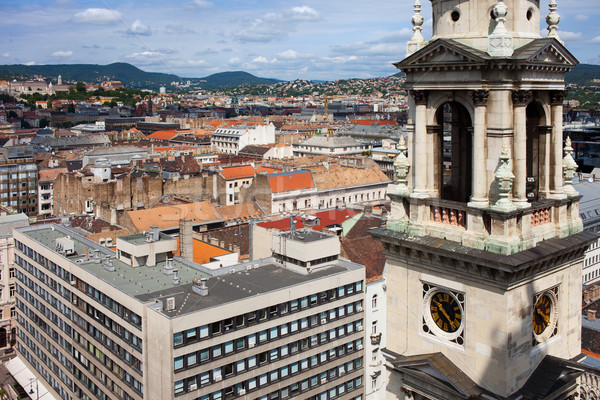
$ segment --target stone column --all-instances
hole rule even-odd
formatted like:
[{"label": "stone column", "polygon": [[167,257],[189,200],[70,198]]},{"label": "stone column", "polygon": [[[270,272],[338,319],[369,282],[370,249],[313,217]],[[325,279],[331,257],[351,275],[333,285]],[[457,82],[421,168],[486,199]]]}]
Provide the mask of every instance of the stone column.
[{"label": "stone column", "polygon": [[473,129],[472,154],[472,194],[470,199],[469,206],[478,207],[487,207],[489,204],[486,174],[486,137],[486,124],[487,102],[489,94],[489,90],[476,90],[471,93],[475,107]]},{"label": "stone column", "polygon": [[411,197],[425,198],[429,197],[427,187],[427,126],[427,109],[428,91],[411,90],[410,94],[412,95],[415,101],[415,125],[414,148],[414,154],[415,182],[413,182],[414,189]]},{"label": "stone column", "polygon": [[562,166],[563,144],[563,127],[562,123],[563,113],[563,100],[566,94],[565,91],[554,91],[550,93],[551,99],[551,122],[552,126],[551,147],[551,155],[552,175],[550,185],[550,197],[554,199],[561,199],[566,197],[563,188],[563,170]]},{"label": "stone column", "polygon": [[513,126],[514,130],[513,145],[514,174],[515,176],[513,190],[513,204],[517,207],[523,208],[528,206],[526,194],[526,179],[527,170],[526,166],[527,156],[527,151],[526,147],[527,143],[526,108],[528,102],[532,95],[532,91],[520,90],[513,90],[512,94],[513,108]]}]

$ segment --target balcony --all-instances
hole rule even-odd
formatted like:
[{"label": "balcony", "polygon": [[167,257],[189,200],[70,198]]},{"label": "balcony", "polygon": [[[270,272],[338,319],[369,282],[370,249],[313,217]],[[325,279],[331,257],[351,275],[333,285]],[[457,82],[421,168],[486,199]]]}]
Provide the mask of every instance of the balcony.
[{"label": "balcony", "polygon": [[371,334],[370,336],[371,344],[374,345],[379,345],[381,341],[382,334],[381,332],[377,334]]},{"label": "balcony", "polygon": [[527,203],[527,208],[518,209],[511,211],[499,211],[489,207],[471,207],[464,203],[433,198],[417,198],[391,193],[387,194],[392,200],[392,211],[387,224],[388,229],[416,236],[428,236],[457,242],[467,247],[508,255],[534,247],[540,242],[552,238],[562,238],[582,231],[583,227],[579,214],[579,196],[556,200],[550,199]]}]

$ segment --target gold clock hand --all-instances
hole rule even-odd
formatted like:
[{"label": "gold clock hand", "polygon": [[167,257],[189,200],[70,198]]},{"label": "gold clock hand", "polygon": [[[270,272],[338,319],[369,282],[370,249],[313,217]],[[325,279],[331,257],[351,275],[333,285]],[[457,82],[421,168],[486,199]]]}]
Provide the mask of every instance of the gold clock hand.
[{"label": "gold clock hand", "polygon": [[542,319],[547,323],[545,324],[549,324],[549,317],[545,314],[540,311],[539,308],[536,308],[536,313],[542,317]]},{"label": "gold clock hand", "polygon": [[441,303],[436,300],[433,300],[433,301],[438,307],[441,311],[444,316],[446,317],[452,328],[452,329],[456,329],[454,321],[451,319]]}]

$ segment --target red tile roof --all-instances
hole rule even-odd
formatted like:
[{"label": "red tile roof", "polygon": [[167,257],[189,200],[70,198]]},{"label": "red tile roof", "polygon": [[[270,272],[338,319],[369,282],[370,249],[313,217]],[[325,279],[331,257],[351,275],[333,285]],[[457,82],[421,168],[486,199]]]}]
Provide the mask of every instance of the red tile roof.
[{"label": "red tile roof", "polygon": [[[273,221],[268,221],[262,222],[255,224],[266,229],[275,229],[283,231],[289,231],[291,223],[290,218],[284,218],[284,219]],[[298,218],[294,218],[294,223],[295,229],[299,229],[304,228],[304,224]]]},{"label": "red tile roof", "polygon": [[148,139],[161,140],[169,140],[176,136],[178,133],[174,130],[165,130],[163,131],[157,131],[147,136]]},{"label": "red tile roof", "polygon": [[255,171],[253,167],[249,165],[244,166],[230,167],[225,168],[219,173],[227,180],[232,179],[236,179],[250,177],[254,177]]},{"label": "red tile roof", "polygon": [[311,171],[301,170],[296,171],[278,174],[268,175],[268,181],[272,193],[277,193],[291,191],[295,190],[310,189],[315,187]]},{"label": "red tile roof", "polygon": [[357,120],[353,120],[350,122],[355,123],[358,125],[374,125],[372,124],[381,125],[395,125],[399,122],[392,120],[381,120],[363,119],[359,119]]},{"label": "red tile roof", "polygon": [[351,209],[346,209],[342,210],[336,209],[329,210],[318,212],[312,215],[319,218],[319,224],[321,227],[321,229],[333,225],[341,225],[345,220],[350,218],[359,213],[359,211]]}]

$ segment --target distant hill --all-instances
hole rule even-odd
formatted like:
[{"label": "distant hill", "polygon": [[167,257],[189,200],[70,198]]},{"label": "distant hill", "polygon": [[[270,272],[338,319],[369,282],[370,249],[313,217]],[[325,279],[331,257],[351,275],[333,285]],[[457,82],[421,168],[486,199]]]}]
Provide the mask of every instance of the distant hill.
[{"label": "distant hill", "polygon": [[586,64],[578,64],[572,71],[567,73],[565,76],[567,83],[572,83],[580,85],[585,85],[590,83],[594,79],[600,79],[600,65]]},{"label": "distant hill", "polygon": [[36,75],[55,78],[61,75],[64,81],[81,81],[89,83],[97,83],[106,80],[120,80],[124,85],[139,88],[157,88],[161,85],[180,80],[178,76],[170,74],[146,72],[128,63],[115,63],[107,65],[85,64],[31,65],[33,66],[19,65],[0,65],[0,76],[32,77]]},{"label": "distant hill", "polygon": [[156,89],[163,85],[169,87],[170,83],[174,81],[190,80],[195,83],[200,83],[200,88],[209,89],[235,87],[243,85],[255,85],[281,82],[281,80],[261,78],[242,71],[217,73],[204,78],[182,78],[173,74],[147,72],[127,63],[114,63],[109,65],[81,64],[35,65],[30,66],[18,64],[12,65],[0,65],[0,78],[6,78],[29,79],[38,76],[57,78],[60,74],[64,81],[93,83],[97,83],[107,80],[118,80],[128,87]]},{"label": "distant hill", "polygon": [[236,71],[232,72],[225,72],[213,74],[204,78],[199,79],[207,81],[200,84],[202,89],[214,89],[236,87],[246,85],[252,86],[255,85],[270,84],[282,82],[281,80],[264,78],[257,77],[246,72],[240,71]]}]

